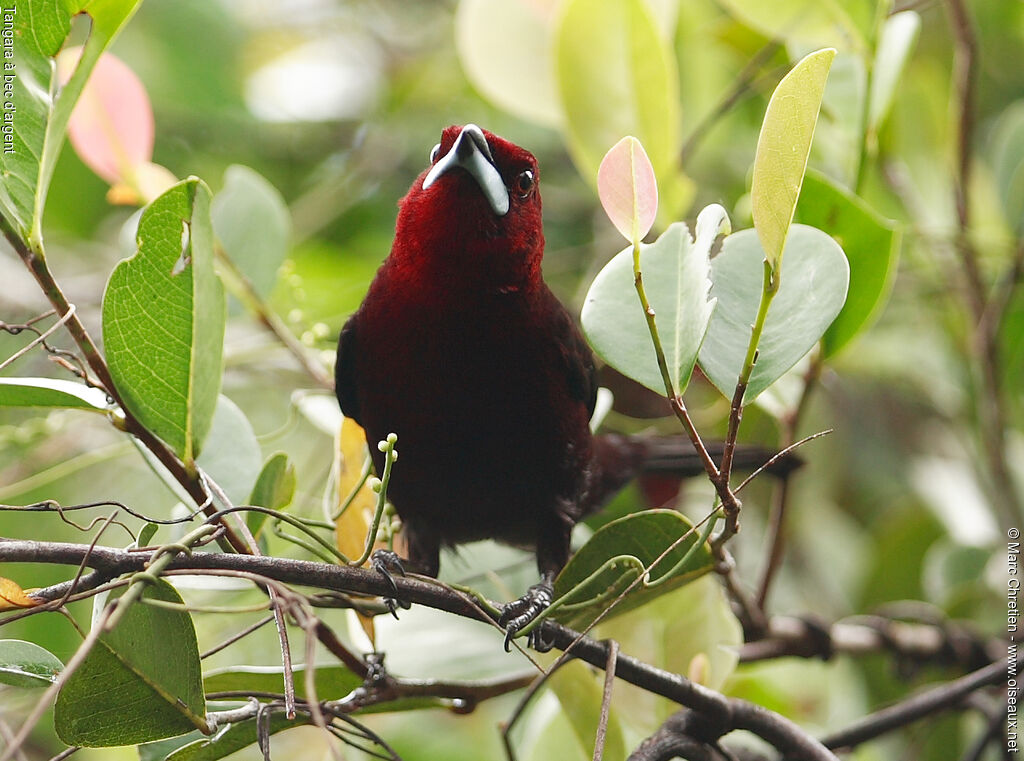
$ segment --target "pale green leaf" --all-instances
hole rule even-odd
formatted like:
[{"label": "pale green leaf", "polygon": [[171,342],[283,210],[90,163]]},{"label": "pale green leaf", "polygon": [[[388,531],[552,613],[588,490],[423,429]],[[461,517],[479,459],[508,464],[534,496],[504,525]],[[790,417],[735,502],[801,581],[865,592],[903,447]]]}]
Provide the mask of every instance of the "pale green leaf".
[{"label": "pale green leaf", "polygon": [[836,52],[833,48],[814,52],[803,59],[779,83],[769,102],[759,136],[753,169],[751,196],[753,221],[768,261],[777,273],[803,180],[827,76]]},{"label": "pale green leaf", "polygon": [[675,673],[690,675],[695,659],[706,658],[700,682],[718,691],[732,675],[738,663],[738,649],[743,643],[742,626],[731,609],[728,598],[720,583],[711,575],[706,575],[659,598],[645,607],[642,615],[621,616],[600,624],[595,633],[600,638],[611,638],[619,642],[623,651]]},{"label": "pale green leaf", "polygon": [[870,32],[877,3],[872,0],[845,0],[841,2],[822,2],[818,0],[773,0],[769,3],[762,0],[721,0],[721,4],[735,17],[770,38],[775,38],[798,45],[816,47],[826,45],[857,51],[866,49],[866,38]]},{"label": "pale green leaf", "polygon": [[[833,238],[818,229],[797,224],[793,228],[787,242],[779,289],[772,301],[758,347],[758,354],[744,398],[745,403],[751,402],[813,348],[840,311],[845,301],[849,280],[849,266],[842,250]],[[726,398],[732,398],[747,351],[762,292],[764,252],[753,229],[731,234],[726,240],[721,251],[712,261],[712,294],[718,302],[699,355],[701,369]]]},{"label": "pale green leaf", "polygon": [[[567,719],[577,740],[588,758],[593,758],[595,743],[595,717],[600,715],[603,696],[604,672],[596,672],[581,660],[565,664],[554,673],[547,686],[557,698],[562,715]],[[627,746],[614,701],[608,720],[603,759],[624,759],[627,755]]]},{"label": "pale green leaf", "polygon": [[58,658],[47,650],[33,643],[19,640],[0,640],[0,683],[23,688],[46,687],[53,683],[64,666]]},{"label": "pale green leaf", "polygon": [[524,119],[547,126],[558,127],[562,121],[562,107],[554,79],[551,50],[551,26],[556,4],[539,2],[535,0],[462,0],[458,5],[455,18],[455,41],[460,60],[468,78],[483,95],[500,107]]},{"label": "pale green leaf", "polygon": [[1008,227],[1016,234],[1024,233],[1024,100],[1018,100],[1007,107],[995,122],[990,142],[991,152],[991,163],[995,178],[996,186],[1002,205]]},{"label": "pale green leaf", "polygon": [[209,430],[221,381],[225,306],[223,290],[213,268],[213,238],[209,215],[210,191],[202,181],[193,178],[175,185],[146,208],[139,222],[136,255],[118,264],[108,282],[103,303],[103,335],[111,374],[127,409],[145,426],[162,438],[187,463],[192,462]]},{"label": "pale green leaf", "polygon": [[214,231],[228,256],[251,284],[258,295],[265,299],[269,296],[277,279],[278,270],[287,253],[291,228],[291,221],[287,207],[279,192],[257,172],[245,166],[233,165],[226,170],[224,188],[214,197],[211,210]]},{"label": "pale green leaf", "polygon": [[209,432],[202,451],[196,462],[225,492],[233,504],[243,504],[253,488],[260,472],[262,456],[260,448],[251,424],[240,408],[226,396],[219,395]]},{"label": "pale green leaf", "polygon": [[[696,242],[684,223],[674,223],[653,244],[641,244],[640,263],[646,293],[653,309],[674,390],[681,394],[687,385],[714,308],[714,300],[709,300],[709,250],[719,230],[728,220],[722,207],[712,204],[698,216]],[[594,350],[607,362],[621,372],[660,394],[666,391],[645,317],[634,283],[632,247],[628,247],[613,258],[596,277],[588,292],[581,315],[582,326]]]},{"label": "pale green leaf", "polygon": [[921,23],[920,17],[915,11],[904,11],[892,15],[885,21],[880,34],[872,67],[872,78],[869,96],[869,129],[877,130],[888,114],[896,91],[904,72],[905,67],[918,37]]},{"label": "pale green leaf", "polygon": [[108,408],[107,395],[98,389],[68,380],[45,378],[0,378],[0,407],[32,407],[81,409],[97,412],[105,412]]},{"label": "pale green leaf", "polygon": [[282,510],[290,504],[294,496],[296,485],[296,475],[294,466],[284,452],[277,452],[270,456],[263,465],[247,503],[276,510]]},{"label": "pale green leaf", "polygon": [[554,31],[556,80],[565,115],[564,129],[571,155],[580,173],[591,183],[595,183],[599,166],[607,150],[625,135],[634,135],[643,144],[663,192],[661,212],[673,219],[684,210],[677,205],[688,202],[687,193],[679,187],[681,173],[678,157],[681,140],[679,92],[675,62],[668,40],[662,35],[647,3],[642,0],[567,0]]}]

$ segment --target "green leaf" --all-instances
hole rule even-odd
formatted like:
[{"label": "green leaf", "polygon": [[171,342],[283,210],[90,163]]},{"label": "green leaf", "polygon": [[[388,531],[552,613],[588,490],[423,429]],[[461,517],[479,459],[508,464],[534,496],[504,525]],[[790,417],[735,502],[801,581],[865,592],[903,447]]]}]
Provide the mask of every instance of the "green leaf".
[{"label": "green leaf", "polygon": [[[640,264],[648,300],[655,312],[660,338],[675,392],[682,393],[688,382],[715,305],[714,300],[708,300],[710,248],[721,226],[729,224],[723,208],[712,204],[698,216],[696,241],[684,223],[674,223],[652,244],[641,244]],[[581,315],[583,328],[595,351],[607,362],[621,372],[660,394],[666,392],[647,324],[634,284],[632,246],[615,256],[595,278],[588,292]]]},{"label": "green leaf", "polygon": [[753,168],[751,195],[753,221],[767,258],[773,270],[777,273],[803,180],[827,76],[836,53],[835,49],[823,49],[806,56],[780,82],[769,101],[759,136]]},{"label": "green leaf", "polygon": [[65,666],[57,657],[45,649],[33,643],[19,640],[0,640],[0,683],[22,688],[43,687],[50,686]]},{"label": "green leaf", "polygon": [[[5,57],[3,74],[13,88],[9,101],[14,108],[3,111],[3,126],[12,128],[2,132],[2,150],[0,154],[0,212],[12,222],[23,238],[41,241],[41,219],[49,186],[72,110],[96,61],[136,10],[142,0],[22,0],[5,6],[4,21],[13,21],[15,29],[13,60]],[[61,87],[57,81],[53,58],[60,50],[70,31],[72,16],[85,12],[93,19],[81,60],[69,81]]]},{"label": "green leaf", "polygon": [[[261,728],[256,718],[228,725],[209,738],[202,738],[189,743],[160,758],[166,761],[215,761],[255,744]],[[290,721],[284,713],[275,712],[270,715],[262,729],[272,735],[293,727],[308,725],[313,721],[308,715],[300,715]]]},{"label": "green leaf", "polygon": [[193,731],[179,736],[137,745],[138,761],[163,761],[173,753],[187,745],[206,739],[199,731]]},{"label": "green leaf", "polygon": [[823,350],[826,357],[834,355],[858,334],[869,326],[886,301],[895,275],[901,237],[894,223],[879,216],[861,199],[842,189],[826,176],[812,171],[807,174],[796,213],[797,221],[828,232],[839,244],[847,256],[850,270],[849,290],[844,306],[823,337]]},{"label": "green leaf", "polygon": [[[276,510],[283,510],[292,502],[296,486],[295,467],[290,463],[286,454],[279,451],[268,458],[259,474],[247,504],[264,507]],[[247,525],[254,536],[258,536],[263,525],[269,516],[260,512],[248,512],[246,516]]]},{"label": "green leaf", "polygon": [[866,50],[866,36],[871,30],[876,4],[873,0],[844,0],[840,2],[821,2],[817,0],[774,0],[767,2],[760,0],[722,0],[721,4],[735,17],[770,38],[775,38],[804,46],[832,45],[845,49]]},{"label": "green leaf", "polygon": [[265,299],[269,296],[277,279],[278,270],[287,254],[292,221],[283,199],[277,189],[253,169],[235,164],[226,170],[224,187],[213,199],[211,213],[214,231],[228,256],[247,278],[258,295]]},{"label": "green leaf", "polygon": [[646,2],[642,0],[567,0],[554,32],[556,82],[565,113],[564,128],[570,152],[579,171],[591,183],[595,183],[601,161],[608,149],[626,135],[635,135],[646,149],[662,191],[662,212],[673,218],[684,210],[678,204],[683,192],[673,190],[682,176],[678,159],[681,119],[675,62],[666,37],[661,34]]},{"label": "green leaf", "polygon": [[126,407],[143,425],[163,439],[188,464],[192,464],[210,428],[221,382],[225,307],[223,289],[213,269],[213,241],[209,215],[210,191],[203,182],[193,177],[172,187],[146,207],[141,217],[137,234],[138,252],[116,266],[109,280],[103,300],[103,336],[111,373]]},{"label": "green leaf", "polygon": [[276,510],[281,510],[287,507],[292,501],[296,486],[296,478],[295,469],[285,453],[277,452],[268,458],[260,472],[249,499],[249,504],[261,506]]},{"label": "green leaf", "polygon": [[903,11],[892,15],[886,19],[880,34],[872,67],[872,78],[869,96],[869,129],[876,132],[889,113],[896,90],[903,75],[906,63],[909,58],[917,39],[921,23],[920,16],[912,11]]},{"label": "green leaf", "polygon": [[251,492],[260,472],[262,457],[261,449],[250,422],[240,408],[226,396],[220,394],[203,452],[195,462],[212,477],[234,504],[242,504]]},{"label": "green leaf", "polygon": [[[846,298],[850,269],[842,249],[832,238],[819,229],[794,224],[787,243],[779,289],[772,302],[758,347],[758,356],[744,398],[745,403],[751,402],[813,348],[840,311]],[[712,261],[712,293],[718,300],[698,361],[705,374],[727,398],[732,398],[746,354],[762,291],[764,254],[755,231],[747,229],[727,237],[721,252]]]},{"label": "green leaf", "polygon": [[991,148],[991,164],[994,172],[996,186],[1003,208],[1008,227],[1017,235],[1024,233],[1024,100],[1018,100],[1006,108],[996,121],[990,142]]},{"label": "green leaf", "polygon": [[154,523],[147,523],[140,529],[137,540],[135,544],[136,547],[145,547],[149,545],[159,528],[159,525]]},{"label": "green leaf", "polygon": [[[198,646],[192,621],[188,613],[146,605],[141,602],[131,606],[113,632],[103,634],[77,671],[66,682],[57,697],[54,721],[58,736],[68,744],[89,747],[106,747],[135,744],[170,737],[205,726],[205,702],[201,680]],[[169,583],[160,580],[143,592],[143,598],[182,603],[181,597]]]},{"label": "green leaf", "polygon": [[[282,693],[284,687],[282,667],[242,666],[211,670],[203,679],[204,688],[208,693],[231,692],[256,693]],[[317,698],[321,700],[332,700],[341,698],[362,684],[362,679],[346,667],[339,665],[317,666],[314,681]],[[293,668],[294,686],[298,697],[306,697],[305,686],[305,666],[297,665]]]},{"label": "green leaf", "polygon": [[[555,602],[572,592],[572,607],[563,607],[553,613],[554,619],[576,629],[590,623],[623,590],[639,575],[641,569],[651,563],[674,542],[689,532],[689,536],[652,570],[648,581],[638,586],[618,604],[610,616],[619,615],[635,608],[710,571],[714,562],[706,544],[697,548],[684,565],[672,571],[674,567],[698,541],[698,533],[684,516],[673,510],[651,510],[629,515],[611,522],[600,528],[572,558],[555,580]],[[605,568],[589,581],[589,577],[615,558],[614,565]]]},{"label": "green leaf", "polygon": [[108,408],[106,393],[73,381],[45,378],[0,378],[0,407],[30,407],[82,409],[97,412],[106,412]]}]

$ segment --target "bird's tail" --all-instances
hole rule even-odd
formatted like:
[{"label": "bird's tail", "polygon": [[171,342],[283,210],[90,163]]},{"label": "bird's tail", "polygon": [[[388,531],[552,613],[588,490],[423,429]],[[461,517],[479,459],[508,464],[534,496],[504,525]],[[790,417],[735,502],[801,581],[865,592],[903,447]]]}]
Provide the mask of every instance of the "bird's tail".
[{"label": "bird's tail", "polygon": [[[671,478],[677,492],[679,480],[705,474],[704,464],[689,439],[681,435],[667,436],[605,434],[595,437],[593,467],[588,491],[582,506],[584,515],[595,512],[633,479],[645,475]],[[791,452],[773,460],[775,450],[753,445],[738,445],[734,453],[733,466],[736,471],[750,472],[772,461],[765,471],[776,476],[781,476],[800,466],[803,462]],[[705,442],[708,452],[716,464],[721,462],[724,446],[723,442]]]}]

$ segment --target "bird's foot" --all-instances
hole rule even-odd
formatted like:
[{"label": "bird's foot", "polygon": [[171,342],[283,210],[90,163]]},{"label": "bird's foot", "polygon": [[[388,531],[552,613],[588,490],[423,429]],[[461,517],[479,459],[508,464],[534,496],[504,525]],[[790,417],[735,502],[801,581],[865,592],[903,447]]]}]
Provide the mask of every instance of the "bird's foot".
[{"label": "bird's foot", "polygon": [[377,549],[372,553],[370,565],[372,569],[384,577],[392,591],[392,595],[383,598],[385,604],[392,615],[397,619],[397,608],[409,609],[410,605],[407,601],[398,599],[399,591],[395,582],[392,572],[401,576],[406,576],[402,559],[393,551],[382,549]]},{"label": "bird's foot", "polygon": [[[506,631],[504,646],[506,652],[510,651],[510,644],[520,631],[536,619],[551,605],[553,598],[553,587],[550,581],[545,580],[530,587],[522,597],[505,605],[498,622]],[[528,635],[528,645],[541,653],[551,649],[554,643],[543,638],[541,633],[544,626],[537,626]]]}]

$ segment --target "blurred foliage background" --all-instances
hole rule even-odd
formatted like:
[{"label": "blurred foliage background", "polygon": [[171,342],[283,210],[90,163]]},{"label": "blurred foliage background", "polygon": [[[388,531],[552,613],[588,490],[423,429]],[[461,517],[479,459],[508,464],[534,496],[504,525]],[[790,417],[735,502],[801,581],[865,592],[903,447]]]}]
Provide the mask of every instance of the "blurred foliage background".
[{"label": "blurred foliage background", "polygon": [[[811,612],[829,620],[910,602],[915,615],[967,619],[984,634],[1001,633],[1005,600],[1004,530],[1018,520],[1024,469],[1020,380],[1024,366],[1024,291],[1019,287],[1024,205],[1024,66],[1024,4],[1006,1],[969,3],[979,55],[974,87],[969,239],[978,253],[981,279],[1007,295],[1005,317],[995,332],[995,378],[985,384],[960,262],[955,186],[958,140],[954,35],[945,3],[911,2],[922,24],[886,119],[864,136],[862,40],[873,38],[874,2],[836,2],[851,28],[829,21],[798,37],[768,27],[743,0],[663,0],[654,4],[678,74],[682,171],[673,195],[684,219],[712,201],[729,208],[734,230],[749,227],[748,176],[767,95],[799,53],[829,43],[839,48],[810,162],[901,227],[903,244],[890,298],[874,325],[827,363],[798,431],[835,430],[803,451],[807,464],[793,483],[786,561],[768,606],[772,612]],[[198,175],[218,191],[231,164],[251,166],[281,191],[292,217],[290,250],[268,300],[303,342],[330,367],[336,335],[389,249],[397,202],[422,168],[444,125],[473,121],[532,150],[543,169],[547,280],[575,312],[595,271],[621,247],[561,131],[551,127],[542,92],[533,115],[486,97],[486,79],[467,52],[481,4],[438,0],[147,0],[111,49],[139,74],[153,102],[157,128],[155,160],[179,176]],[[134,448],[104,422],[79,413],[0,410],[0,502],[119,500],[155,515],[171,514],[177,499],[154,478]],[[331,461],[334,401],[314,394],[309,379],[237,303],[231,304],[224,392],[245,411],[264,453],[287,451],[298,471],[295,510],[318,516]],[[824,663],[792,659],[737,670],[723,689],[768,705],[818,732],[837,727],[947,671],[900,673],[886,655]],[[106,185],[65,148],[49,193],[45,232],[52,269],[97,336],[103,286],[114,264],[131,251],[122,229],[134,210],[107,204]],[[499,652],[497,635],[429,611],[414,611],[379,627],[389,666],[401,676],[475,677],[514,672],[521,664]],[[439,710],[374,717],[370,723],[407,759],[498,758],[502,752],[496,727],[514,703],[506,697],[463,717]],[[958,757],[984,722],[966,713],[929,720],[855,753],[857,759]],[[517,738],[524,757],[584,756],[572,725],[575,674],[536,705]],[[447,578],[471,581],[500,598],[516,595],[532,575],[531,562],[512,550],[471,549],[445,562]],[[743,531],[735,541],[740,577],[753,583],[762,565],[771,488],[759,483],[744,495]],[[45,301],[18,259],[0,246],[0,318],[14,324],[45,311]],[[768,399],[745,414],[741,439],[775,443],[781,431],[775,414],[793,407],[803,366]],[[34,640],[66,659],[79,637],[63,619],[37,616],[4,630],[4,636]],[[0,513],[0,536],[85,541],[82,533],[54,518]],[[701,431],[721,434],[729,405],[699,377],[687,394]],[[213,665],[275,663],[280,654],[269,631],[211,659]],[[693,616],[697,600],[690,596],[633,613],[637,627],[686,640],[655,621]],[[276,754],[320,757],[325,751],[315,730],[297,730],[274,740]],[[998,432],[1015,495],[992,472],[992,382],[999,389]],[[29,588],[63,579],[64,569],[5,565],[2,573]],[[201,646],[215,644],[244,617],[197,615]],[[537,62],[529,44],[497,61],[510,77],[528,77]],[[23,375],[58,374],[38,351],[6,371]],[[669,421],[636,421],[616,412],[612,427],[675,429]],[[689,486],[684,504],[707,507],[709,486]],[[31,752],[46,759],[61,746],[43,732]],[[486,565],[508,568],[497,588],[481,574]],[[22,706],[4,697],[0,720],[13,721]],[[1,335],[0,351],[8,357],[24,339]],[[134,758],[128,748],[80,757]],[[273,553],[302,554],[292,544],[271,542]],[[541,15],[554,3],[517,0]],[[215,599],[203,590],[189,590],[190,600]],[[791,0],[779,8],[813,7]]]}]

